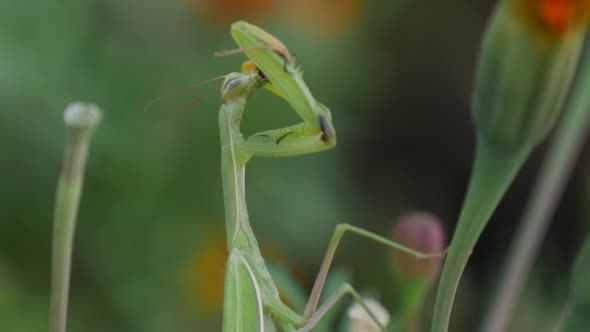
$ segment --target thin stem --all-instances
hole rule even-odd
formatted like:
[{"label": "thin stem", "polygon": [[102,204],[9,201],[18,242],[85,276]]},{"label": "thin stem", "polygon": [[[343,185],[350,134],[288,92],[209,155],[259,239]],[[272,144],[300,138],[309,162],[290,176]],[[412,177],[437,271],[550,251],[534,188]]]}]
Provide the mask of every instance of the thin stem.
[{"label": "thin stem", "polygon": [[502,275],[500,283],[482,329],[485,332],[496,332],[505,331],[516,303],[521,293],[541,243],[573,169],[590,127],[590,94],[586,93],[590,84],[590,64],[587,64],[578,77],[582,80],[576,85],[578,89],[572,94],[573,98],[556,129],[555,137],[551,143],[543,166],[537,178],[537,182],[533,190],[533,194],[526,207],[521,223],[509,252],[509,257]]},{"label": "thin stem", "polygon": [[574,303],[569,302],[566,306],[562,315],[561,320],[557,326],[554,331],[557,332],[577,332],[586,331],[590,326],[590,318],[587,311],[584,310]]},{"label": "thin stem", "polygon": [[590,287],[588,283],[590,276],[590,236],[588,236],[579,250],[571,273],[569,297],[556,331],[563,332],[570,332],[587,331],[590,327]]},{"label": "thin stem", "polygon": [[473,249],[481,233],[530,151],[530,147],[503,153],[492,149],[479,138],[478,142],[472,175],[466,197],[444,266],[438,288],[432,325],[432,332],[446,332],[449,324],[453,302],[460,279]]},{"label": "thin stem", "polygon": [[402,312],[407,327],[404,331],[409,332],[418,332],[420,329],[420,318],[425,298],[432,284],[432,281],[419,278],[405,279],[405,280],[399,284],[401,284]]},{"label": "thin stem", "polygon": [[82,189],[84,168],[88,153],[89,142],[93,131],[100,121],[100,111],[96,106],[76,103],[70,105],[65,111],[64,116],[67,128],[67,134],[62,171],[58,182],[55,207],[52,252],[52,273],[50,311],[50,332],[66,332],[66,324],[70,270],[74,232],[78,207]]}]

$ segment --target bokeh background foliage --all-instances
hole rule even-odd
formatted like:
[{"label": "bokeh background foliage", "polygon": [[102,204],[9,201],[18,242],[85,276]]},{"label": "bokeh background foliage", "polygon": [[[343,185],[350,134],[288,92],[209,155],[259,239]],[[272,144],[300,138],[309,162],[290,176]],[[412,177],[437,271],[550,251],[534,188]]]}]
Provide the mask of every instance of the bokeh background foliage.
[{"label": "bokeh background foliage", "polygon": [[[142,110],[150,99],[190,84],[239,69],[243,57],[215,58],[214,51],[235,47],[229,35],[229,23],[240,18],[250,20],[276,35],[287,44],[305,70],[305,78],[317,98],[331,108],[339,137],[338,147],[328,153],[287,159],[255,159],[248,168],[248,200],[253,227],[269,259],[290,269],[305,288],[311,285],[335,223],[350,222],[387,235],[395,217],[408,210],[429,210],[445,219],[450,233],[460,207],[469,173],[474,135],[468,111],[478,44],[493,2],[453,1],[273,0],[192,0],[170,1],[63,0],[59,2],[0,0],[0,210],[0,331],[41,331],[47,327],[51,222],[55,186],[62,156],[63,136],[62,111],[71,100],[95,101],[105,110],[105,119],[93,142],[75,242],[70,309],[70,331],[206,331],[219,329],[225,250],[223,207],[219,170],[217,111],[221,102],[215,90],[187,112],[182,111],[205,86]],[[585,152],[545,243],[512,328],[516,331],[534,330],[554,321],[565,299],[570,263],[588,226],[589,158]],[[473,331],[480,318],[544,149],[539,150],[529,162],[490,223],[474,253],[458,295],[452,331]],[[365,241],[346,237],[336,259],[336,265],[349,271],[357,288],[378,296],[390,308],[395,308],[396,298],[388,251]],[[244,120],[245,133],[286,124],[296,120],[285,103],[261,91],[251,98]]]}]

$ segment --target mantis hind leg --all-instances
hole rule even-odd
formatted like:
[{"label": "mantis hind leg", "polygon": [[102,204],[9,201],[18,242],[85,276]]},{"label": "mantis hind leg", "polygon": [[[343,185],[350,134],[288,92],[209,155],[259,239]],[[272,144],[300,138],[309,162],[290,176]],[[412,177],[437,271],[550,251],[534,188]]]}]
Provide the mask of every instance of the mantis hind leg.
[{"label": "mantis hind leg", "polygon": [[355,226],[344,224],[338,224],[334,232],[318,274],[315,281],[310,297],[303,315],[305,318],[313,317],[316,310],[329,269],[339,243],[342,237],[347,231],[361,236],[396,250],[399,250],[420,259],[441,259],[444,257],[444,253],[422,253],[392,241],[388,239]]},{"label": "mantis hind leg", "polygon": [[343,299],[345,295],[350,295],[354,301],[358,303],[381,330],[387,331],[386,327],[383,325],[376,315],[365,302],[355,289],[349,283],[343,283],[319,308],[312,316],[307,319],[295,313],[287,306],[279,300],[272,301],[265,304],[265,308],[274,318],[275,324],[280,327],[282,331],[289,332],[308,332],[317,327],[318,323],[334,308],[337,303]]},{"label": "mantis hind leg", "polygon": [[318,324],[321,320],[337,302],[343,299],[345,295],[351,295],[354,301],[360,305],[382,331],[387,331],[386,326],[383,325],[374,312],[370,309],[362,298],[354,288],[349,284],[345,283],[331,296],[326,301],[309,319],[304,326],[297,330],[297,332],[308,332]]}]

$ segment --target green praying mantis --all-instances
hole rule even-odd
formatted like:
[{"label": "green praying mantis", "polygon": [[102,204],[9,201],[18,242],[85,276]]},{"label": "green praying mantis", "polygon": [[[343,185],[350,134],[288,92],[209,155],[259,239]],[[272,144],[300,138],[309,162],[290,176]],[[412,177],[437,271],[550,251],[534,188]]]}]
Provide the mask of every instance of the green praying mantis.
[{"label": "green praying mantis", "polygon": [[[323,151],[335,147],[336,135],[329,109],[314,98],[303,80],[301,71],[285,46],[275,37],[254,25],[242,21],[232,24],[231,34],[239,46],[238,52],[244,52],[250,60],[244,63],[241,72],[227,74],[221,88],[222,105],[219,114],[222,177],[225,206],[227,239],[229,254],[226,266],[223,317],[223,332],[310,331],[338,301],[349,295],[358,302],[382,330],[386,330],[352,286],[344,284],[318,308],[321,295],[335,251],[343,235],[348,231],[419,258],[441,258],[442,254],[424,254],[393,242],[385,238],[351,225],[341,224],[337,226],[331,240],[305,309],[303,313],[297,313],[281,300],[278,289],[264,262],[255,236],[249,223],[245,197],[245,165],[253,156],[274,157],[293,156]],[[301,123],[288,127],[257,133],[245,139],[240,131],[240,123],[249,95],[262,86],[287,101],[302,119]]]}]

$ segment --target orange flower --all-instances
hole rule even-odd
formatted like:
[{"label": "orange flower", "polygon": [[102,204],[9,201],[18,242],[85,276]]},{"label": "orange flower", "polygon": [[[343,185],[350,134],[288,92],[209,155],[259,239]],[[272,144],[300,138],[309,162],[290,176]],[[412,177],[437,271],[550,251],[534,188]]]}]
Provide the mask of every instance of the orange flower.
[{"label": "orange flower", "polygon": [[217,232],[207,237],[207,239],[196,248],[194,256],[190,258],[186,275],[188,287],[190,288],[191,298],[196,299],[200,309],[211,312],[220,312],[223,304],[223,295],[225,268],[227,253],[225,233]]},{"label": "orange flower", "polygon": [[238,20],[259,21],[266,18],[271,18],[281,20],[288,20],[302,27],[310,27],[324,36],[329,36],[341,31],[355,22],[362,14],[365,0],[284,0],[280,1],[272,0],[188,0],[198,13],[203,13],[205,17],[220,24],[225,24]]},{"label": "orange flower", "polygon": [[[226,262],[228,254],[225,234],[221,231],[216,231],[207,235],[205,240],[196,247],[194,253],[189,259],[187,267],[183,275],[185,284],[189,290],[190,298],[195,300],[198,309],[209,312],[221,312],[223,307],[223,300]],[[263,246],[262,250],[263,256],[284,267],[291,272],[295,279],[303,285],[307,285],[301,269],[296,265],[289,264],[285,256],[273,248]],[[279,287],[279,292],[281,297],[285,303],[289,304],[290,301]]]},{"label": "orange flower", "polygon": [[287,10],[289,18],[301,25],[314,28],[325,36],[329,36],[341,31],[355,22],[361,17],[364,7],[364,0],[291,0],[286,3]]},{"label": "orange flower", "polygon": [[276,11],[277,2],[272,0],[189,0],[196,9],[205,13],[208,18],[221,24],[227,24],[234,21],[242,19],[251,20],[259,19],[263,17],[267,17]]},{"label": "orange flower", "polygon": [[523,16],[535,29],[540,31],[546,35],[556,37],[561,36],[570,32],[583,30],[587,26],[590,21],[590,0],[511,0],[515,5],[515,9],[519,16]]}]

